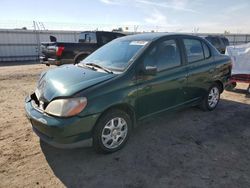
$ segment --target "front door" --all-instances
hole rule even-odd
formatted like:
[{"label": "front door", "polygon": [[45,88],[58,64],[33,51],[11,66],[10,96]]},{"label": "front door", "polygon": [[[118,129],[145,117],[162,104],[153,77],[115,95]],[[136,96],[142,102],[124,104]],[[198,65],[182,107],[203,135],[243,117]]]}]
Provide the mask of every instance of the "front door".
[{"label": "front door", "polygon": [[176,39],[166,39],[158,42],[152,46],[142,60],[144,69],[148,66],[157,67],[157,73],[154,75],[146,75],[140,74],[137,78],[138,92],[137,105],[136,109],[140,119],[148,115],[163,111],[179,105],[185,102],[184,92],[184,88],[187,83],[187,72],[186,68],[182,65],[182,59],[179,44]]}]

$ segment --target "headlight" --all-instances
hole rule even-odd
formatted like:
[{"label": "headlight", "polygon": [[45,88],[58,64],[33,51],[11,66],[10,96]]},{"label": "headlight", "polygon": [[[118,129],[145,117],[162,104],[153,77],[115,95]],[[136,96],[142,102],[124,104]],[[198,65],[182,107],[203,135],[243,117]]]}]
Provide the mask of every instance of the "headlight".
[{"label": "headlight", "polygon": [[56,116],[62,117],[66,117],[73,116],[79,113],[86,107],[87,103],[87,98],[83,97],[81,97],[79,98],[59,99],[53,101],[49,103],[45,110],[46,113]]}]

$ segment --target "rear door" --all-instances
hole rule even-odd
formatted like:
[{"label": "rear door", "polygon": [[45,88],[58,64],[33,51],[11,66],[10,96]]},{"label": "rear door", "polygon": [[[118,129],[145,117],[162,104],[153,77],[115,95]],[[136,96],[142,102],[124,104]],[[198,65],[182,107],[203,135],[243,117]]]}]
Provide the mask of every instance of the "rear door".
[{"label": "rear door", "polygon": [[186,53],[186,60],[188,75],[187,87],[185,91],[187,91],[186,96],[186,100],[191,102],[199,99],[205,95],[208,89],[211,85],[213,79],[212,79],[215,68],[215,66],[213,62],[213,58],[209,47],[204,41],[197,38],[183,38],[183,42]]},{"label": "rear door", "polygon": [[187,83],[187,72],[182,63],[182,58],[180,48],[180,44],[177,39],[165,39],[160,41],[153,45],[143,58],[143,67],[152,66],[157,67],[157,74],[152,76],[146,75],[142,75],[138,76],[137,80],[138,88],[137,111],[140,117],[142,117],[162,111],[179,105],[184,103],[184,91],[183,89]]}]

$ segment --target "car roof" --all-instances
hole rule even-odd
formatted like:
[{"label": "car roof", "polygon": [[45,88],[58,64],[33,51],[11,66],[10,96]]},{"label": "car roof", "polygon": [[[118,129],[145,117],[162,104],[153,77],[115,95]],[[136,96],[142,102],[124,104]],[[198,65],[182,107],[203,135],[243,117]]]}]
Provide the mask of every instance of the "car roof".
[{"label": "car roof", "polygon": [[144,33],[140,34],[130,35],[123,37],[119,38],[119,40],[130,41],[136,40],[145,41],[153,41],[166,36],[182,36],[197,38],[197,36],[186,34],[170,33],[162,32],[159,32],[155,33]]}]

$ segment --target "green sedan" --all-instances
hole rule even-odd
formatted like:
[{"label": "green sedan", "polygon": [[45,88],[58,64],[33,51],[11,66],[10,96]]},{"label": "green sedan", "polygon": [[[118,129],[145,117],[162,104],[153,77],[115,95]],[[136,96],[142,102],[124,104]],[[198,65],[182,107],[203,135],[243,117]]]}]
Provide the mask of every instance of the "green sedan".
[{"label": "green sedan", "polygon": [[231,61],[229,57],[221,54],[207,41],[199,37],[188,35],[161,33],[151,33],[149,34],[140,34],[119,38],[107,44],[96,51],[78,64],[74,65],[67,65],[49,70],[41,74],[34,93],[25,99],[25,105],[26,113],[32,125],[34,132],[45,142],[56,147],[65,148],[72,148],[93,145],[97,151],[108,153],[115,152],[124,146],[137,122],[143,119],[165,111],[191,106],[200,106],[203,110],[210,111],[215,109],[218,104],[222,93],[231,73]]}]

